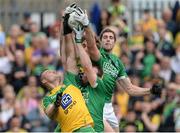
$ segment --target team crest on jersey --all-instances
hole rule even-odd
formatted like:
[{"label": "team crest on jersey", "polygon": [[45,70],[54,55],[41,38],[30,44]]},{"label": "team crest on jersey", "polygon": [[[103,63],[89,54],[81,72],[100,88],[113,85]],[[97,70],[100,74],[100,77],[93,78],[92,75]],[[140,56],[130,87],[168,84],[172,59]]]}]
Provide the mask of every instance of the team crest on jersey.
[{"label": "team crest on jersey", "polygon": [[72,100],[72,97],[68,94],[65,93],[62,97],[61,104],[62,109],[63,108],[65,114],[67,115],[71,109],[72,109],[74,105],[76,105],[77,102]]},{"label": "team crest on jersey", "polygon": [[69,94],[65,94],[62,96],[61,105],[64,110],[72,103],[72,98]]},{"label": "team crest on jersey", "polygon": [[115,78],[117,78],[118,74],[118,69],[117,71],[116,67],[113,66],[112,63],[108,62],[104,62],[103,65],[103,72],[107,74],[111,75]]}]

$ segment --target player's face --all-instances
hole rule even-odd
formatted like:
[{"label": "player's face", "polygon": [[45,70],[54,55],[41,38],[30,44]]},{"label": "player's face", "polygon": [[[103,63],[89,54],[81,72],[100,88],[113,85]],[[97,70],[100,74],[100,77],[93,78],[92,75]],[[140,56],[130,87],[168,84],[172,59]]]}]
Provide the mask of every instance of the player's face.
[{"label": "player's face", "polygon": [[47,82],[51,82],[52,83],[58,80],[59,82],[61,78],[60,76],[56,71],[52,70],[47,70],[45,71],[44,71],[42,75],[43,79]]},{"label": "player's face", "polygon": [[102,36],[101,42],[102,40],[102,46],[106,51],[110,52],[113,48],[115,44],[115,38],[113,33],[111,32],[105,32]]}]

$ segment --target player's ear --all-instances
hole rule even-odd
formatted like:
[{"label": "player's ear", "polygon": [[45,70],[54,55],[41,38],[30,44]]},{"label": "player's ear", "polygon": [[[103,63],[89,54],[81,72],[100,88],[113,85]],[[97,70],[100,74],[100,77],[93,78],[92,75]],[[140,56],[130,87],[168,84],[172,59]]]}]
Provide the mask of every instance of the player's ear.
[{"label": "player's ear", "polygon": [[45,84],[47,82],[46,79],[42,79],[41,82],[43,84]]}]

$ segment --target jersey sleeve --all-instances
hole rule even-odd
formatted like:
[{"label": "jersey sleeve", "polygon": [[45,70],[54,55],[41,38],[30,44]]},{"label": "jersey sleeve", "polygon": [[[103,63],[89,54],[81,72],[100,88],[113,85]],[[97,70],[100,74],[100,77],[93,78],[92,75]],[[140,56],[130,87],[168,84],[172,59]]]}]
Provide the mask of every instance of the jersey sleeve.
[{"label": "jersey sleeve", "polygon": [[118,77],[117,79],[119,80],[127,77],[127,74],[125,68],[123,64],[120,60],[118,60],[119,62],[119,66],[118,70],[119,68],[118,72],[119,70]]},{"label": "jersey sleeve", "polygon": [[101,93],[105,93],[104,94],[108,93],[107,87],[105,87],[105,85],[102,79],[98,77],[97,78],[96,82],[97,86],[93,89],[99,89],[100,94]]},{"label": "jersey sleeve", "polygon": [[92,61],[92,63],[102,68],[103,68],[103,59],[104,61],[103,56],[103,50],[101,49],[99,49],[100,55],[100,59],[97,61]]},{"label": "jersey sleeve", "polygon": [[46,95],[43,99],[42,104],[43,104],[43,108],[45,108],[45,109],[54,101],[50,101],[52,100],[47,96]]}]

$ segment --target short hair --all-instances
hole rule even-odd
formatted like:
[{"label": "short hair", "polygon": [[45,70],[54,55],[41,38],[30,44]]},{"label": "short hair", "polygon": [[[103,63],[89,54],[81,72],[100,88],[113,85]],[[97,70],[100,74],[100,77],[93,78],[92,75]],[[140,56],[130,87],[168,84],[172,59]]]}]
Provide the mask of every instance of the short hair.
[{"label": "short hair", "polygon": [[45,69],[40,73],[39,77],[40,83],[42,80],[42,74],[49,69]]},{"label": "short hair", "polygon": [[106,28],[102,30],[100,34],[100,40],[102,40],[102,38],[103,34],[107,32],[111,32],[114,36],[115,42],[116,40],[116,35],[114,31],[109,28]]}]

